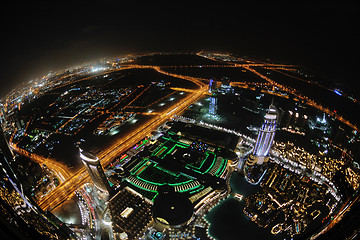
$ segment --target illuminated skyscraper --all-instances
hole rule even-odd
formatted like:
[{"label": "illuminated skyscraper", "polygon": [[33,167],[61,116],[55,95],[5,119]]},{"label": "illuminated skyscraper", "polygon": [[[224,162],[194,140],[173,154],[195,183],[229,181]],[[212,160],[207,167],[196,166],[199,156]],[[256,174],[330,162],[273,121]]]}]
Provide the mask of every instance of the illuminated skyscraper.
[{"label": "illuminated skyscraper", "polygon": [[259,131],[256,142],[255,146],[252,153],[248,159],[247,162],[248,165],[261,164],[268,161],[268,154],[274,138],[278,116],[278,112],[276,108],[273,104],[271,104],[265,116],[264,122],[262,126]]},{"label": "illuminated skyscraper", "polygon": [[210,97],[209,111],[209,115],[214,116],[217,114],[217,97],[213,95],[213,96]]},{"label": "illuminated skyscraper", "polygon": [[106,192],[110,192],[111,188],[109,183],[105,175],[104,171],[98,158],[92,154],[81,149],[80,150],[80,156],[82,160],[86,167],[95,187],[101,191]]},{"label": "illuminated skyscraper", "polygon": [[210,79],[209,86],[209,91],[208,89],[209,93],[211,93],[216,89],[216,85],[217,85],[216,81],[215,81],[212,79]]}]

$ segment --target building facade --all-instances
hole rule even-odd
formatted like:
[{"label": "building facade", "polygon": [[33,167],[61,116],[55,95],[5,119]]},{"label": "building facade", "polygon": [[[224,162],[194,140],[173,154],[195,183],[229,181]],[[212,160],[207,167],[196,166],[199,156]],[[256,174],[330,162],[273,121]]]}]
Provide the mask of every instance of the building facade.
[{"label": "building facade", "polygon": [[211,116],[215,116],[217,113],[217,97],[214,95],[213,94],[210,98],[209,109],[209,115]]},{"label": "building facade", "polygon": [[104,172],[104,170],[102,167],[99,159],[91,153],[84,151],[81,149],[79,149],[80,153],[80,157],[85,165],[89,174],[89,175],[93,182],[96,188],[103,192],[108,192],[108,194],[111,190],[110,184],[109,183]]},{"label": "building facade", "polygon": [[268,155],[274,139],[276,128],[278,117],[278,112],[275,106],[271,104],[266,114],[265,115],[264,122],[259,131],[255,145],[251,155],[249,157],[247,161],[247,165],[262,164],[268,161]]}]

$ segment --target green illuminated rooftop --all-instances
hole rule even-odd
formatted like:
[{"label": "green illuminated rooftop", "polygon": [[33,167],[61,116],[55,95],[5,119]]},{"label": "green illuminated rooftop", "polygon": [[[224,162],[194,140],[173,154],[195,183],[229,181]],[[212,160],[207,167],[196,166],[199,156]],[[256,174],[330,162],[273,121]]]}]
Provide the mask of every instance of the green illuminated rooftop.
[{"label": "green illuminated rooftop", "polygon": [[138,159],[137,163],[130,170],[130,176],[126,178],[126,184],[143,195],[152,200],[157,196],[157,187],[167,184],[174,187],[175,191],[186,193],[190,196],[195,194],[206,188],[208,184],[198,179],[205,174],[220,177],[224,172],[226,168],[228,160],[221,157],[218,153],[221,148],[199,141],[191,140],[170,132],[160,137],[156,141],[151,143],[148,147],[148,156]]}]

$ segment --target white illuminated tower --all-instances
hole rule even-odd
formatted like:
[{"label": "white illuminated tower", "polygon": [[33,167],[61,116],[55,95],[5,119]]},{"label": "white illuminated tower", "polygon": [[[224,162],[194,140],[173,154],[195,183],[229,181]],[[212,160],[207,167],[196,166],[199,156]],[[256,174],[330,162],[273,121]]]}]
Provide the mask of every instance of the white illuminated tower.
[{"label": "white illuminated tower", "polygon": [[265,115],[264,123],[260,129],[258,134],[256,143],[252,153],[249,157],[247,161],[247,165],[262,164],[268,161],[268,156],[270,148],[272,145],[275,134],[277,121],[278,119],[278,112],[276,108],[273,104],[271,104],[266,114]]},{"label": "white illuminated tower", "polygon": [[81,149],[79,149],[80,153],[80,156],[88,171],[89,175],[91,178],[96,188],[103,192],[108,192],[108,194],[111,190],[111,189],[110,185],[105,175],[104,171],[98,158],[92,154]]}]

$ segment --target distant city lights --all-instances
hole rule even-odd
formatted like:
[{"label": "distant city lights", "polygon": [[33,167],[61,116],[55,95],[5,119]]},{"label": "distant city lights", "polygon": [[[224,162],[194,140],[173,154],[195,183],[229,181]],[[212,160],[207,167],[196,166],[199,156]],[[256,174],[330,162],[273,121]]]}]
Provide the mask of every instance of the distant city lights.
[{"label": "distant city lights", "polygon": [[97,72],[106,70],[108,68],[102,67],[92,67],[91,72]]},{"label": "distant city lights", "polygon": [[[338,105],[320,101],[316,96],[305,96],[307,89],[299,91],[293,82],[303,79],[298,66],[255,61],[226,54],[201,52],[187,56],[197,61],[187,65],[181,60],[181,65],[168,61],[165,66],[157,62],[158,54],[136,55],[93,62],[49,74],[34,80],[12,92],[0,102],[4,140],[0,152],[6,147],[29,160],[24,163],[16,157],[8,157],[12,162],[8,166],[17,166],[16,171],[34,170],[34,183],[25,183],[36,203],[45,211],[61,208],[63,203],[73,201],[77,211],[61,218],[60,224],[79,235],[80,239],[93,239],[107,233],[110,239],[174,239],[211,237],[206,216],[216,206],[226,201],[234,201],[242,208],[241,217],[268,234],[289,238],[301,235],[318,215],[326,227],[348,210],[338,211],[348,199],[335,178],[344,173],[344,182],[350,184],[355,192],[360,188],[360,168],[354,148],[360,141],[357,126],[350,123],[351,119]],[[190,201],[192,216],[184,223],[172,225],[164,218],[161,222],[152,212],[157,197],[172,193],[184,196]],[[349,98],[348,94],[340,90],[326,87],[326,93],[336,99]],[[245,194],[242,187],[259,184],[257,190]],[[71,158],[72,151],[81,147],[86,150]],[[254,181],[249,181],[249,172],[244,168],[253,169]],[[9,195],[3,189],[0,193],[0,201]],[[171,205],[168,210],[171,214],[180,208]],[[100,183],[106,185],[106,191],[101,192]],[[310,77],[300,84],[310,84]],[[291,82],[281,78],[294,77]],[[3,182],[9,181],[4,174]]]}]

